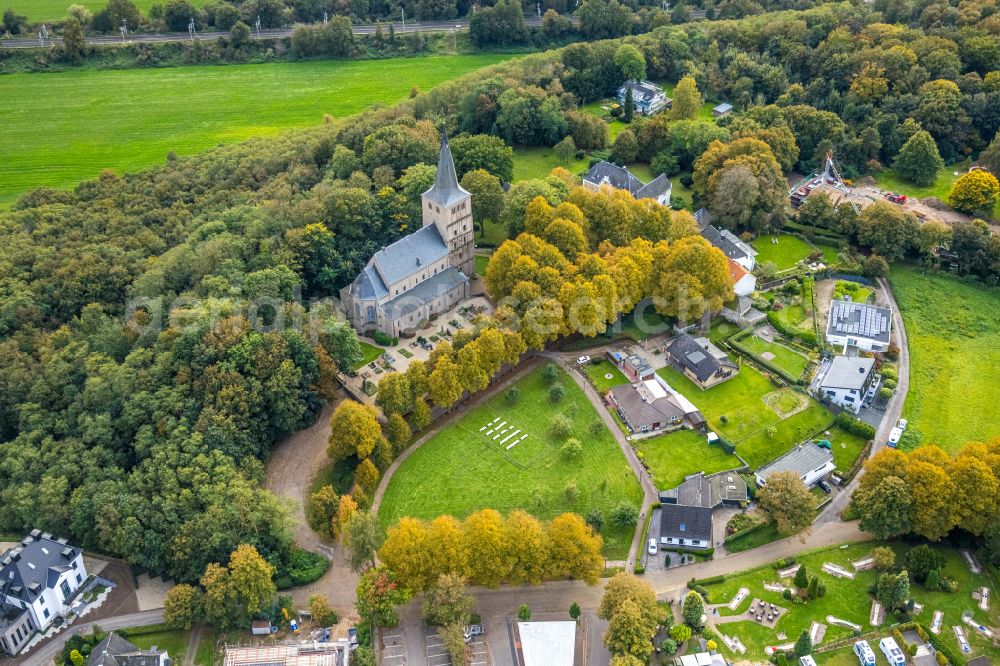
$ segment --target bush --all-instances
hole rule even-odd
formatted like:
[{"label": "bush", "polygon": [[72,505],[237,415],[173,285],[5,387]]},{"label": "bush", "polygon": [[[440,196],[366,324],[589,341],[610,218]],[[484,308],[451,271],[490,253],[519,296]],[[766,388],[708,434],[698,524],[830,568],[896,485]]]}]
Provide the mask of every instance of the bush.
[{"label": "bush", "polygon": [[560,371],[557,365],[550,362],[544,368],[542,372],[542,376],[548,384],[552,384],[560,377]]},{"label": "bush", "polygon": [[608,518],[612,526],[622,529],[635,526],[638,519],[639,511],[634,505],[627,501],[623,500],[610,512]]},{"label": "bush", "polygon": [[562,401],[565,395],[565,390],[561,384],[553,384],[550,388],[548,393],[550,402],[557,403]]},{"label": "bush", "polygon": [[875,431],[874,427],[857,419],[846,412],[841,412],[836,418],[835,422],[837,426],[853,435],[867,439],[873,439],[875,435]]},{"label": "bush", "polygon": [[311,583],[322,577],[329,567],[329,562],[323,555],[295,547],[284,562],[279,562],[275,576],[275,583],[279,590]]},{"label": "bush", "polygon": [[561,454],[565,457],[571,459],[576,459],[582,454],[583,448],[582,444],[579,439],[573,437],[566,440],[560,449]]},{"label": "bush", "polygon": [[395,346],[398,342],[398,338],[391,337],[381,331],[376,331],[372,336],[374,341],[378,344],[382,346]]},{"label": "bush", "polygon": [[530,606],[526,604],[521,604],[518,610],[518,619],[525,622],[531,619],[532,612]]},{"label": "bush", "polygon": [[507,403],[512,405],[517,403],[520,398],[520,390],[516,387],[512,387],[505,392],[505,399]]}]

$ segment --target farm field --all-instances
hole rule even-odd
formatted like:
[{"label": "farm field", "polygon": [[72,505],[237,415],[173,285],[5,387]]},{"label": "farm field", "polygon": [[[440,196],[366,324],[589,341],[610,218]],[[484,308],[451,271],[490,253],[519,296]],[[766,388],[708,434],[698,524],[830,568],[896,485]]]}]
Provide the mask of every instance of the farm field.
[{"label": "farm field", "polygon": [[658,491],[677,487],[688,475],[703,471],[708,474],[736,468],[742,465],[738,458],[725,452],[721,447],[707,445],[706,436],[694,430],[680,430],[664,435],[641,439],[633,443],[648,466]]},{"label": "farm field", "polygon": [[800,377],[805,371],[809,364],[809,359],[801,353],[791,348],[776,342],[769,342],[755,335],[749,335],[738,342],[756,356],[763,358],[763,354],[771,354],[771,358],[766,360],[773,365],[787,372],[794,377]]},{"label": "farm field", "polygon": [[[788,389],[779,390],[760,372],[745,362],[737,376],[706,390],[702,390],[685,376],[668,366],[657,371],[668,383],[691,401],[708,420],[710,427],[736,446],[736,451],[754,468],[760,467],[832,423],[833,415],[829,410],[807,396]],[[803,409],[783,419],[765,400],[781,410],[786,406],[789,391],[805,405]],[[772,425],[775,429],[772,436],[767,433]]]},{"label": "farm field", "polygon": [[[540,367],[516,383],[521,395],[513,406],[502,393],[472,409],[418,448],[402,463],[388,485],[379,513],[380,524],[387,527],[404,515],[428,519],[447,513],[460,518],[482,508],[494,508],[505,514],[521,508],[544,520],[568,511],[584,514],[596,509],[606,513],[624,499],[639,507],[642,497],[640,486],[611,433],[603,426],[595,436],[590,427],[600,419],[582,391],[570,377],[561,371],[558,381],[565,390],[565,398],[556,406],[548,398],[549,386]],[[568,414],[574,423],[571,435],[584,443],[582,456],[574,460],[563,457],[558,449],[562,441],[549,432],[551,418],[558,413]],[[626,557],[632,537],[632,529],[616,530],[606,524],[603,532],[605,556],[615,559]],[[511,450],[479,429],[498,419],[529,435]],[[578,498],[572,502],[566,500],[565,486],[572,481],[578,489]]]},{"label": "farm field", "polygon": [[[853,580],[835,577],[821,570],[823,563],[831,562],[854,572],[851,562],[866,557],[874,546],[884,544],[868,542],[841,548],[831,548],[800,556],[797,561],[805,566],[809,576],[816,575],[828,590],[823,597],[801,604],[796,604],[783,599],[781,594],[763,589],[764,583],[778,582],[776,566],[768,565],[727,577],[724,582],[707,586],[710,603],[727,603],[742,586],[748,588],[750,593],[737,610],[741,612],[747,609],[752,598],[756,597],[788,609],[773,631],[751,620],[717,625],[727,635],[739,637],[749,650],[743,658],[765,660],[764,647],[794,641],[804,629],[808,630],[813,620],[827,624],[825,643],[852,636],[851,630],[828,623],[826,617],[830,615],[862,625],[864,632],[872,630],[869,620],[871,600],[868,590],[880,573],[873,569],[858,572]],[[920,583],[911,582],[911,593],[915,601],[924,605],[924,610],[913,618],[926,626],[930,625],[935,610],[944,611],[944,620],[940,637],[958,649],[951,627],[960,622],[963,611],[972,611],[977,620],[995,627],[1000,619],[1000,612],[993,603],[990,611],[982,611],[971,597],[971,592],[983,586],[993,587],[986,575],[972,575],[958,551],[943,547],[934,547],[946,557],[942,575],[953,578],[958,584],[959,590],[953,593],[927,591]],[[995,659],[1000,655],[1000,651],[970,629],[967,633],[973,649],[971,656],[985,654]],[[899,567],[910,546],[899,543],[891,543]],[[788,636],[787,642],[776,639],[778,631]],[[817,659],[819,663],[843,664],[839,661],[828,662]],[[889,616],[883,626],[888,626],[893,620]],[[720,649],[728,650],[720,640]]]},{"label": "farm field", "polygon": [[[10,7],[18,14],[26,16],[30,22],[41,21],[52,21],[66,19],[68,6],[74,3],[63,0],[7,0],[4,4],[4,9]],[[75,4],[80,4],[95,13],[107,4],[107,0],[82,0]],[[135,0],[134,4],[146,16],[155,0]],[[205,4],[205,0],[190,0],[193,6],[200,8]]]},{"label": "farm field", "polygon": [[903,412],[910,424],[902,442],[902,448],[910,449],[920,444],[936,444],[952,452],[971,440],[985,441],[1000,436],[1000,422],[995,417],[996,405],[1000,403],[1000,391],[992,372],[1000,363],[1000,292],[966,284],[944,275],[921,274],[916,268],[894,267],[891,273],[891,282],[906,328],[910,354],[910,386]]},{"label": "farm field", "polygon": [[[439,83],[514,56],[497,53],[384,60],[287,62],[266,64],[93,71],[83,70],[41,74],[13,74],[0,77],[0,116],[5,120],[0,140],[0,204],[12,201],[20,193],[37,185],[66,189],[109,168],[121,173],[161,164],[171,150],[178,155],[193,154],[222,143],[233,143],[252,137],[278,134],[282,130],[321,123],[325,113],[338,118],[357,113],[376,103],[391,103],[406,96],[413,85],[425,90]],[[40,104],[37,100],[59,100]]]}]

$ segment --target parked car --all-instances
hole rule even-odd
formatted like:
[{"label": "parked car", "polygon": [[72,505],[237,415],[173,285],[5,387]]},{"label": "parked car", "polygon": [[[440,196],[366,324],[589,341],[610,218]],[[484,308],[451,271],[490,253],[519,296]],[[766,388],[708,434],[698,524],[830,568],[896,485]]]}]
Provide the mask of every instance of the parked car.
[{"label": "parked car", "polygon": [[656,555],[658,553],[658,549],[657,542],[655,538],[650,538],[648,544],[648,553],[652,555]]},{"label": "parked car", "polygon": [[473,624],[465,627],[464,634],[464,638],[466,642],[471,642],[475,638],[484,634],[484,630],[482,624]]},{"label": "parked car", "polygon": [[900,429],[900,430],[904,432],[908,425],[908,421],[904,418],[899,420],[896,427]]},{"label": "parked car", "polygon": [[824,493],[829,494],[832,492],[832,488],[828,482],[824,480],[819,480],[817,484]]},{"label": "parked car", "polygon": [[577,359],[577,365],[581,366],[586,364],[590,362],[591,361],[591,357],[587,355],[583,355]]}]

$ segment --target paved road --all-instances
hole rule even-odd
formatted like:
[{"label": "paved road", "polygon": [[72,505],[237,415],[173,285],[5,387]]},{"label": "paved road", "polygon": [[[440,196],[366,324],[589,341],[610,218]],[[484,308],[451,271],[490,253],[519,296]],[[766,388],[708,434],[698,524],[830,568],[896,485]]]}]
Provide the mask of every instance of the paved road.
[{"label": "paved road", "polygon": [[57,635],[57,640],[52,640],[33,651],[21,662],[26,666],[51,666],[56,655],[60,653],[67,639],[76,634],[88,633],[97,624],[104,631],[133,627],[155,625],[163,622],[163,608],[114,617],[73,625],[69,629]]},{"label": "paved road", "polygon": [[[93,45],[131,43],[140,43],[182,42],[191,40],[190,34],[180,33],[131,34],[124,41],[120,35],[95,35],[86,37],[87,43]],[[392,23],[396,33],[427,32],[443,32],[468,29],[469,21],[463,18],[446,21],[405,22],[405,26],[399,22]],[[61,43],[61,38],[55,37],[46,40],[42,45],[37,37],[31,38],[0,39],[0,48],[34,48],[49,47]],[[281,28],[252,31],[250,39],[267,39],[289,37],[293,34],[293,28]],[[197,33],[197,38],[203,40],[212,40],[222,37],[228,37],[229,33],[225,31],[207,31]],[[355,35],[367,35],[374,34],[377,28],[374,24],[351,26]],[[525,23],[530,26],[541,26],[541,19],[537,17],[525,17]],[[390,23],[386,23],[381,25],[384,32],[388,33]]]},{"label": "paved road", "polygon": [[[898,379],[896,391],[890,400],[875,436],[875,443],[871,449],[869,458],[884,447],[890,432],[900,418],[908,391],[910,379],[908,341],[903,321],[890,284],[887,279],[881,277],[878,281],[881,289],[877,293],[893,311],[893,326],[897,334],[896,341],[899,347],[897,366]],[[837,522],[842,511],[846,507],[864,472],[863,468],[848,485],[843,488],[818,516],[815,524],[819,526]]]}]

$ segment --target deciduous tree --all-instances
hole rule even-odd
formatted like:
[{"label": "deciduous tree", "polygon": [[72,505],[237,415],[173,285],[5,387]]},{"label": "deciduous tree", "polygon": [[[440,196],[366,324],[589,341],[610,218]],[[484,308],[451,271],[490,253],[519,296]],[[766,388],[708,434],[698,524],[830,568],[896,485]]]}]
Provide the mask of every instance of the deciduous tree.
[{"label": "deciduous tree", "polygon": [[761,509],[775,522],[779,534],[786,536],[806,529],[814,518],[816,501],[798,475],[793,472],[776,472],[768,476],[765,486],[757,494],[757,499]]},{"label": "deciduous tree", "polygon": [[974,170],[965,174],[955,181],[950,191],[949,201],[954,209],[971,214],[983,211],[988,213],[992,211],[1000,198],[1000,183],[992,173],[984,170]]},{"label": "deciduous tree", "polygon": [[901,149],[893,164],[894,170],[904,178],[918,185],[925,186],[932,184],[944,165],[933,137],[927,131],[919,131],[907,140]]},{"label": "deciduous tree", "polygon": [[331,432],[327,452],[328,456],[337,461],[349,455],[355,455],[359,458],[367,458],[374,450],[378,443],[383,437],[375,409],[369,405],[365,405],[347,399],[338,405],[331,418]]},{"label": "deciduous tree", "polygon": [[695,120],[703,105],[702,97],[698,89],[696,81],[692,75],[685,75],[675,87],[671,110],[671,119],[676,120]]},{"label": "deciduous tree", "polygon": [[202,591],[197,587],[185,584],[178,584],[169,590],[164,601],[164,620],[170,628],[189,630],[195,625],[201,622],[204,615],[204,601]]}]

